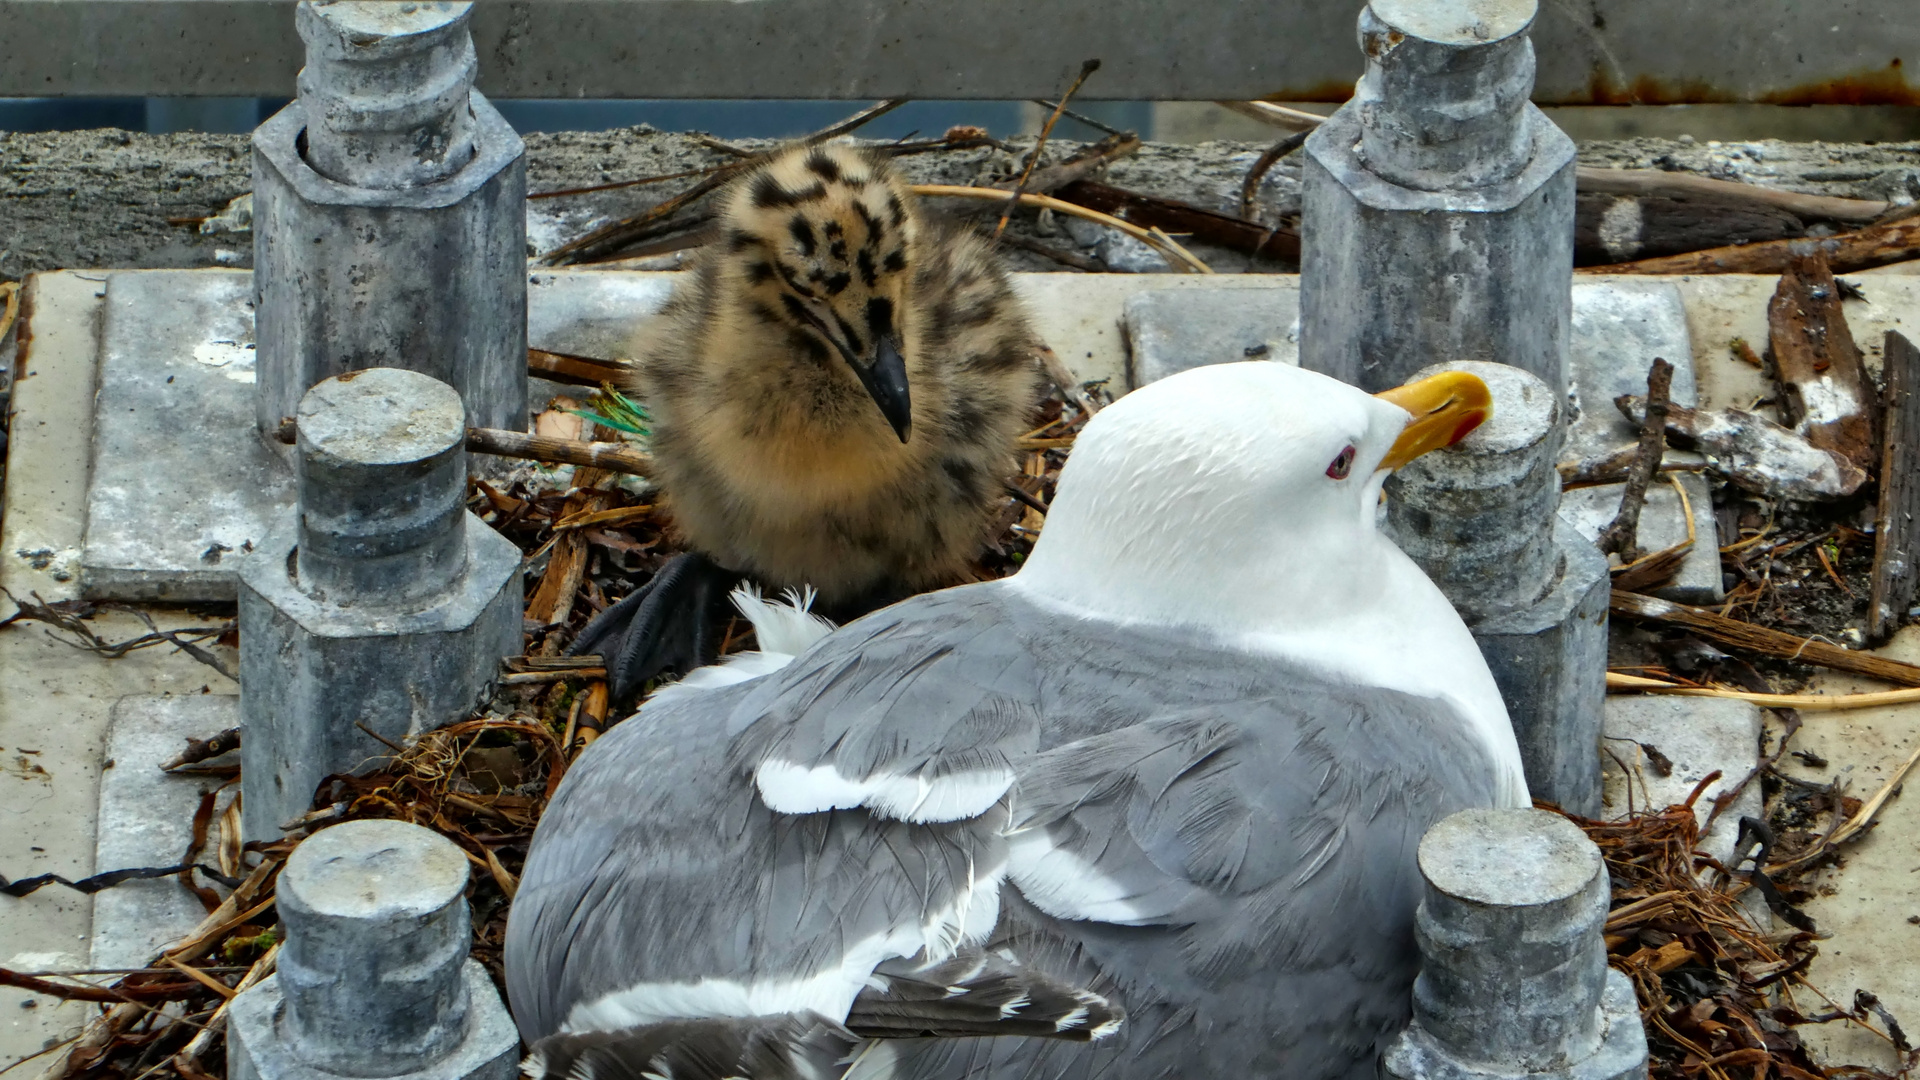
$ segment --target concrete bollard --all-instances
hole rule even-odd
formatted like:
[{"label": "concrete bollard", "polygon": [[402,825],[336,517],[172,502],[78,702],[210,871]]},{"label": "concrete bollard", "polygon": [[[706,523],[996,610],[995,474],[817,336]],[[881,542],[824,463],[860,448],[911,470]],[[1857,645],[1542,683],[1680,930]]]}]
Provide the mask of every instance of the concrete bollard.
[{"label": "concrete bollard", "polygon": [[1607,966],[1603,929],[1610,899],[1608,880],[1598,849],[1577,827],[1560,815],[1534,809],[1472,809],[1453,814],[1428,830],[1417,855],[1426,885],[1415,925],[1423,965],[1413,988],[1413,1020],[1384,1055],[1384,1073],[1400,1080],[1518,1080],[1626,1080],[1647,1075],[1647,1043],[1631,981]]},{"label": "concrete bollard", "polygon": [[313,384],[348,370],[397,363],[447,382],[459,392],[477,426],[525,430],[527,411],[524,147],[514,130],[472,85],[477,64],[468,25],[471,3],[306,0],[296,8],[296,24],[308,50],[295,101],[258,128],[253,139],[256,337],[256,423],[270,437]]},{"label": "concrete bollard", "polygon": [[279,825],[307,811],[319,781],[331,773],[357,771],[389,752],[368,730],[393,743],[463,718],[489,695],[502,657],[520,652],[522,594],[519,551],[497,532],[470,521],[466,507],[465,412],[453,389],[417,372],[378,367],[346,374],[316,385],[301,401],[297,424],[298,505],[242,567],[239,593],[244,833],[249,840],[279,838]]},{"label": "concrete bollard", "polygon": [[1305,144],[1300,364],[1375,392],[1402,384],[1413,372],[1436,362],[1463,359],[1504,362],[1534,373],[1558,393],[1567,391],[1574,222],[1574,143],[1529,102],[1535,57],[1528,34],[1537,0],[1373,0],[1359,18],[1359,36],[1367,67],[1352,99],[1318,128]]},{"label": "concrete bollard", "polygon": [[1563,430],[1561,397],[1538,378],[1513,366],[1464,361],[1432,366],[1411,376],[1422,377],[1446,370],[1468,370],[1484,379],[1495,399],[1492,419],[1455,446],[1417,459],[1388,479],[1386,532],[1446,594],[1475,636],[1509,710],[1532,793],[1579,815],[1594,816],[1601,810],[1600,731],[1605,698],[1606,618],[1610,574],[1604,557],[1559,516],[1560,480],[1556,468]]},{"label": "concrete bollard", "polygon": [[278,910],[286,933],[275,973],[233,999],[229,1006],[228,1077],[232,1080],[315,1080],[322,1077],[418,1077],[424,1080],[507,1080],[516,1071],[518,1031],[483,967],[468,957],[472,927],[464,892],[468,877],[466,858],[451,841],[427,829],[401,821],[352,821],[319,832],[296,848],[277,881]]}]

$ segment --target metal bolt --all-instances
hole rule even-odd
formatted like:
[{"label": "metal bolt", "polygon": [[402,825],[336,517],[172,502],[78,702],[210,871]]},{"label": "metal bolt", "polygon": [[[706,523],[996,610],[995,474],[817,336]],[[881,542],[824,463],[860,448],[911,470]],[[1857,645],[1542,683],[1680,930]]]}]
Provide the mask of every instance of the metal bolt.
[{"label": "metal bolt", "polygon": [[1630,982],[1607,967],[1603,929],[1610,892],[1600,852],[1578,827],[1560,815],[1533,809],[1475,809],[1458,812],[1432,827],[1420,843],[1418,861],[1426,886],[1415,924],[1423,964],[1413,992],[1414,1021],[1385,1055],[1385,1073],[1398,1078],[1556,1077],[1609,1080],[1646,1075],[1646,1044]]},{"label": "metal bolt", "polygon": [[1494,613],[1522,608],[1538,600],[1556,581],[1558,570],[1553,534],[1561,484],[1556,468],[1562,430],[1558,397],[1542,380],[1513,366],[1462,360],[1423,369],[1416,378],[1456,369],[1480,376],[1493,395],[1493,413],[1486,423],[1449,449],[1423,456],[1397,472],[1388,482],[1388,531],[1397,544],[1422,567],[1453,603],[1469,626]]},{"label": "metal bolt", "polygon": [[1517,174],[1530,160],[1532,135],[1521,118],[1535,79],[1534,52],[1527,32],[1536,13],[1536,0],[1479,0],[1469,3],[1423,0],[1374,0],[1360,14],[1359,37],[1367,68],[1355,91],[1361,114],[1363,158],[1372,171],[1403,186],[1424,190],[1459,189],[1503,181]]},{"label": "metal bolt", "polygon": [[293,576],[299,588],[312,597],[345,606],[404,602],[444,591],[466,567],[466,414],[459,395],[444,383],[417,372],[391,368],[369,368],[328,379],[312,387],[302,399],[297,419],[298,545]]},{"label": "metal bolt", "polygon": [[298,95],[308,115],[305,154],[309,166],[328,178],[361,188],[396,189],[431,183],[460,170],[475,153],[475,118],[468,102],[478,64],[468,27],[471,3],[438,2],[399,4],[358,0],[304,0],[296,10],[296,26],[306,45],[306,63],[297,80]]},{"label": "metal bolt", "polygon": [[328,1072],[355,1077],[387,1077],[420,1070],[449,1055],[466,1037],[470,997],[462,973],[472,936],[464,893],[468,878],[467,861],[453,842],[427,829],[403,822],[366,820],[345,823],[318,833],[297,847],[278,880],[278,904],[287,935],[278,963],[278,981],[286,999],[282,1029],[298,1058]]}]

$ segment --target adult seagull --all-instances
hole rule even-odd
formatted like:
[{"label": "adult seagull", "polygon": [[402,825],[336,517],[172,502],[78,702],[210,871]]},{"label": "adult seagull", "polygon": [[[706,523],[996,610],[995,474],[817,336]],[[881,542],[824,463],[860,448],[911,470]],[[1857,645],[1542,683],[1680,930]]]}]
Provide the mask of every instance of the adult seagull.
[{"label": "adult seagull", "polygon": [[505,951],[508,988],[536,1080],[666,1077],[1371,1077],[1380,1048],[1407,1020],[1415,968],[1416,847],[1427,826],[1461,807],[1528,805],[1520,758],[1500,697],[1474,642],[1441,593],[1374,526],[1386,472],[1473,429],[1491,408],[1484,384],[1453,372],[1374,396],[1315,373],[1259,361],[1199,368],[1137,390],[1093,418],[1079,438],[1032,556],[1015,577],[915,597],[832,632],[772,673],[651,703],[592,747],[571,770],[538,827],[511,914]]}]

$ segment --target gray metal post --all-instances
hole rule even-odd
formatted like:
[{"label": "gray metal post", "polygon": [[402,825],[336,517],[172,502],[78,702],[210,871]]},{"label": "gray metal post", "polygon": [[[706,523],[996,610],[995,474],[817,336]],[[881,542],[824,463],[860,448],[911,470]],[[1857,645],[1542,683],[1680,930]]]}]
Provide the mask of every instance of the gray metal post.
[{"label": "gray metal post", "polygon": [[527,413],[524,147],[514,130],[472,85],[477,64],[468,25],[471,3],[307,0],[296,8],[296,23],[308,53],[298,80],[299,98],[254,132],[254,276],[257,317],[256,422],[271,435],[314,383],[345,371],[386,364],[421,371],[457,388],[477,425],[525,430]]},{"label": "gray metal post", "polygon": [[1402,384],[1414,371],[1449,359],[1510,363],[1536,374],[1558,393],[1567,389],[1574,209],[1574,145],[1527,99],[1534,80],[1534,52],[1528,35],[1537,0],[1373,0],[1359,18],[1359,36],[1367,67],[1353,97],[1305,143],[1300,364],[1375,392]]},{"label": "gray metal post", "polygon": [[244,832],[249,839],[278,839],[278,826],[308,810],[317,784],[327,774],[360,770],[389,752],[373,734],[395,743],[462,718],[487,697],[503,656],[521,651],[520,552],[485,525],[469,523],[466,509],[465,412],[453,389],[415,371],[374,367],[341,375],[309,390],[298,409],[298,504],[242,567],[239,592]]},{"label": "gray metal post", "polygon": [[1558,515],[1561,482],[1556,468],[1564,428],[1562,398],[1534,375],[1507,365],[1465,361],[1432,366],[1413,375],[1418,378],[1446,370],[1468,370],[1485,380],[1493,397],[1493,417],[1457,445],[1419,457],[1388,480],[1386,532],[1448,596],[1477,640],[1508,707],[1532,793],[1575,813],[1593,817],[1601,808],[1599,741],[1605,696],[1606,620],[1609,574],[1605,558]]},{"label": "gray metal post", "polygon": [[1418,861],[1426,886],[1415,924],[1423,964],[1413,991],[1413,1021],[1386,1052],[1384,1072],[1401,1080],[1474,1080],[1523,1077],[1545,1080],[1626,1080],[1647,1075],[1647,1043],[1630,979],[1607,966],[1603,929],[1608,908],[1609,882],[1598,849],[1577,827],[1560,815],[1533,809],[1475,809],[1458,812],[1433,826],[1420,843]]},{"label": "gray metal post", "polygon": [[464,892],[468,877],[466,858],[451,841],[427,829],[401,821],[353,821],[319,832],[295,849],[278,881],[279,912],[286,934],[275,973],[231,1001],[228,1064],[230,1080],[312,1080],[316,1077],[417,1077],[423,1080],[505,1080],[514,1074],[518,1033],[483,967],[468,956],[472,932]]}]

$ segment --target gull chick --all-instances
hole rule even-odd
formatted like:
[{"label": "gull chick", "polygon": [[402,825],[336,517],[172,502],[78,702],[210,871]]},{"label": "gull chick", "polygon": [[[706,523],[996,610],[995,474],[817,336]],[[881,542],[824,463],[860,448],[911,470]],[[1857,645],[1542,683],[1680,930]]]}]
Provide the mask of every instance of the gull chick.
[{"label": "gull chick", "polygon": [[722,197],[718,236],[637,341],[632,386],[652,412],[656,474],[677,530],[691,553],[589,627],[573,650],[607,655],[618,700],[668,666],[686,670],[712,658],[707,614],[742,575],[772,589],[812,588],[828,611],[844,616],[963,579],[1016,462],[1015,444],[1043,393],[1042,343],[985,241],[926,218],[902,179],[880,157],[849,144],[791,147],[736,182]]}]

